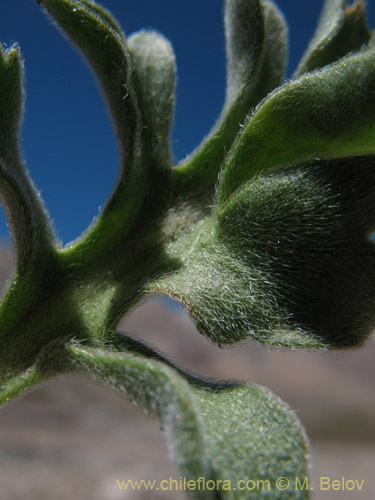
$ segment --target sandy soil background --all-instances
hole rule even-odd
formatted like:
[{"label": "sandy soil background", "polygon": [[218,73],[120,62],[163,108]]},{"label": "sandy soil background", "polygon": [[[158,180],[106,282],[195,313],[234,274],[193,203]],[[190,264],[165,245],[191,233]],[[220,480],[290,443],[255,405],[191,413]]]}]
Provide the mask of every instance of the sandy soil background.
[{"label": "sandy soil background", "polygon": [[[143,338],[165,352],[171,358],[185,367],[202,374],[222,378],[238,378],[266,386],[282,398],[295,410],[305,426],[311,442],[314,489],[313,500],[375,500],[375,396],[374,391],[375,369],[375,341],[373,337],[361,350],[342,353],[307,353],[270,351],[250,341],[231,349],[221,350],[208,343],[198,333],[186,315],[176,308],[167,309],[162,301],[154,299],[142,305],[122,322],[121,330]],[[131,479],[160,480],[180,475],[169,459],[163,434],[156,423],[145,418],[127,402],[105,389],[80,377],[67,377],[54,380],[0,410],[0,500],[109,500],[184,499],[183,493],[174,492],[120,491],[115,481]],[[319,491],[319,480],[321,476],[339,479],[365,480],[362,492]],[[0,249],[0,285],[9,275],[12,259],[8,249]]]}]

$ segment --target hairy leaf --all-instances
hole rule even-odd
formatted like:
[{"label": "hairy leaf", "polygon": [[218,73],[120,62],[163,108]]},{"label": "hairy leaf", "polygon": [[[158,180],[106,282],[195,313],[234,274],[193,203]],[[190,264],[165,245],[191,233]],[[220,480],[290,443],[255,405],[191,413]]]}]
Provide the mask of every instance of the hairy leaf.
[{"label": "hairy leaf", "polygon": [[21,395],[30,389],[37,384],[42,382],[44,378],[37,367],[32,367],[24,373],[19,376],[13,377],[4,381],[0,380],[0,406],[5,405],[16,397]]},{"label": "hairy leaf", "polygon": [[349,53],[360,49],[363,45],[368,43],[370,36],[370,32],[366,22],[365,7],[363,1],[358,1],[352,6],[347,8],[347,0],[326,0],[316,32],[296,71],[295,76],[327,65]]},{"label": "hairy leaf", "polygon": [[225,3],[225,11],[224,15],[226,39],[227,63],[227,106],[231,107],[249,84],[251,85],[256,79],[261,66],[264,41],[265,36],[264,17],[260,1],[256,0],[227,0]]},{"label": "hairy leaf", "polygon": [[153,168],[159,167],[163,168],[170,167],[171,163],[170,154],[170,138],[175,102],[175,58],[173,49],[168,41],[161,35],[153,31],[143,31],[129,37],[128,44],[132,63],[134,67],[134,83],[141,108],[144,126],[145,144]]},{"label": "hairy leaf", "polygon": [[141,199],[138,192],[146,189],[145,172],[142,168],[140,144],[141,126],[137,98],[131,84],[131,70],[130,57],[123,33],[118,30],[117,24],[105,11],[91,3],[78,0],[41,0],[41,3],[63,31],[85,55],[99,81],[110,112],[118,143],[122,170],[116,187],[101,216],[92,230],[80,244],[76,250],[80,254],[83,247],[87,249],[92,244],[91,253],[99,253],[110,244],[122,237],[133,227],[135,215],[142,207]]},{"label": "hairy leaf", "polygon": [[91,0],[80,0],[82,4],[86,6],[90,11],[98,17],[101,23],[107,23],[111,29],[117,33],[121,37],[125,40],[125,36],[120,25],[110,12],[103,7],[103,6],[96,3]]},{"label": "hairy leaf", "polygon": [[[375,45],[366,25],[363,3],[359,2],[348,8],[345,0],[326,0],[317,32],[297,71],[305,74],[281,86],[288,52],[285,20],[272,2],[259,0],[225,0],[227,91],[223,111],[211,132],[198,149],[176,169],[170,169],[170,130],[174,108],[175,62],[171,44],[155,31],[142,31],[127,39],[117,22],[104,8],[88,0],[37,0],[85,56],[98,79],[109,108],[120,149],[121,175],[108,204],[90,231],[69,249],[55,250],[48,219],[23,166],[19,144],[23,102],[22,62],[17,46],[0,53],[0,195],[15,236],[18,255],[16,276],[0,306],[0,403],[4,403],[40,381],[60,373],[76,371],[105,384],[161,421],[167,431],[167,440],[184,476],[193,480],[219,481],[217,490],[195,489],[188,493],[198,499],[306,498],[306,441],[298,421],[286,406],[263,388],[241,382],[204,380],[182,369],[149,346],[128,336],[120,338],[115,330],[121,317],[148,294],[161,293],[179,300],[195,320],[200,331],[219,345],[230,344],[250,337],[267,345],[292,348],[348,348],[363,344],[375,327],[375,246],[369,237],[375,230]],[[265,489],[246,490],[246,479],[263,481]],[[284,491],[277,489],[276,479],[282,476],[290,483]]]},{"label": "hairy leaf", "polygon": [[[106,385],[131,401],[147,414],[156,418],[165,426],[169,440],[169,446],[183,474],[189,477],[196,478],[203,476],[211,478],[212,474],[209,461],[205,452],[201,426],[197,416],[196,404],[186,382],[163,363],[149,360],[126,353],[119,354],[72,345],[67,347],[74,370],[87,375],[91,378]],[[202,492],[197,498],[206,498]]]},{"label": "hairy leaf", "polygon": [[108,20],[97,14],[93,9],[92,4],[78,0],[42,0],[41,3],[66,34],[77,46],[87,58],[94,72],[98,79],[109,106],[119,144],[120,151],[123,164],[130,164],[133,159],[132,152],[134,146],[135,134],[137,130],[138,110],[130,83],[130,68],[129,56],[124,37],[108,23]]},{"label": "hairy leaf", "polygon": [[[268,1],[264,2],[257,0],[227,0],[225,4],[225,23],[227,62],[227,85],[226,98],[223,110],[217,122],[207,137],[198,148],[182,164],[179,168],[179,172],[189,184],[192,177],[200,186],[211,185],[216,182],[222,161],[247,114],[257,105],[260,100],[281,83],[285,71],[287,52],[287,31],[284,19],[274,4]],[[201,168],[202,163],[206,168]]]},{"label": "hairy leaf", "polygon": [[[148,414],[159,420],[165,427],[169,448],[176,459],[182,474],[189,480],[197,481],[200,477],[205,479],[208,488],[188,491],[190,498],[198,499],[221,498],[231,500],[266,498],[273,492],[273,498],[296,499],[309,499],[309,491],[296,489],[296,477],[302,484],[307,476],[306,460],[307,454],[306,438],[300,425],[287,406],[265,389],[259,386],[241,383],[222,384],[197,380],[189,386],[180,375],[160,361],[148,360],[125,352],[114,353],[91,349],[76,345],[67,347],[73,369],[109,387],[130,400]],[[253,477],[266,483],[264,491],[248,491],[245,482]],[[290,486],[282,494],[277,490],[275,481],[281,476],[290,481]]]},{"label": "hairy leaf", "polygon": [[265,21],[265,32],[264,53],[259,76],[254,92],[255,97],[249,107],[248,112],[269,93],[281,84],[285,75],[288,53],[288,30],[286,22],[282,14],[273,2],[266,0],[262,4]]},{"label": "hairy leaf", "polygon": [[375,290],[374,261],[375,247],[368,237],[375,228],[375,188],[374,175],[375,163],[373,156],[327,162],[315,161],[308,164],[282,170],[272,175],[255,177],[216,214],[198,222],[190,232],[168,245],[169,255],[180,262],[180,267],[174,272],[149,284],[150,293],[163,293],[179,300],[196,322],[198,329],[218,344],[235,343],[249,336],[263,343],[282,347],[309,348],[344,348],[361,344],[368,337],[375,326],[374,302]]},{"label": "hairy leaf", "polygon": [[242,185],[259,173],[271,172],[288,165],[307,162],[315,158],[328,159],[370,154],[375,153],[375,130],[373,123],[375,112],[375,49],[371,47],[352,56],[347,57],[332,65],[305,75],[279,88],[266,99],[249,120],[242,134],[237,138],[222,174],[222,179],[219,194],[220,205],[225,204],[231,195]]},{"label": "hairy leaf", "polygon": [[17,253],[17,273],[21,275],[32,270],[41,265],[41,261],[46,260],[46,254],[53,251],[54,236],[40,194],[36,191],[23,163],[20,142],[20,129],[23,116],[24,99],[23,80],[23,61],[18,47],[14,46],[6,50],[0,49],[0,197],[13,235]]}]

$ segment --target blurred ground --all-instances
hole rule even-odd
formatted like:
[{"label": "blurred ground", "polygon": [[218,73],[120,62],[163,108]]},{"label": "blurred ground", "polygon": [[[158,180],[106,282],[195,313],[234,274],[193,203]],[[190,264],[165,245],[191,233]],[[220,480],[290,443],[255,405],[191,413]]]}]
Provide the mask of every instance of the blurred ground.
[{"label": "blurred ground", "polygon": [[[290,405],[299,415],[311,440],[315,500],[375,500],[375,399],[374,390],[375,368],[375,342],[372,338],[363,349],[345,353],[307,353],[270,351],[251,342],[230,349],[220,350],[203,339],[185,315],[176,311],[166,310],[161,300],[151,300],[138,308],[121,324],[121,329],[143,338],[163,351],[183,366],[201,374],[223,378],[234,378],[248,380],[268,387]],[[78,377],[68,377],[54,380],[2,409],[0,413],[0,500],[109,500],[184,499],[181,492],[120,491],[115,481],[131,479],[160,480],[179,476],[177,469],[170,463],[163,434],[157,424],[145,418],[127,402],[103,388]],[[319,491],[319,480],[321,476],[337,479],[365,480],[362,492]],[[7,250],[0,250],[0,281],[8,276],[12,258]]]}]

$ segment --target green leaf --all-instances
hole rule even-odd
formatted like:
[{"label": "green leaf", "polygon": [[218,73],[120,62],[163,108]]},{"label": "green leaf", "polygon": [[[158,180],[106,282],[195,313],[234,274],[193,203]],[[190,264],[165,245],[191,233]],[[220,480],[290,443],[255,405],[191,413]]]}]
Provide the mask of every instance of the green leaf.
[{"label": "green leaf", "polygon": [[227,79],[226,106],[230,108],[243,92],[245,87],[252,84],[256,79],[262,63],[262,55],[265,35],[264,18],[260,1],[256,0],[227,0],[225,3],[225,10],[224,14],[226,41],[227,63]]},{"label": "green leaf", "polygon": [[286,69],[288,47],[287,43],[287,28],[285,20],[276,5],[272,1],[252,2],[245,0],[233,0],[226,3],[225,19],[227,44],[227,87],[225,109],[229,111],[233,106],[242,107],[243,116],[265,96],[276,87],[280,85]]},{"label": "green leaf", "polygon": [[[257,105],[260,100],[281,83],[285,71],[287,52],[287,30],[285,21],[275,5],[271,2],[261,2],[257,0],[227,0],[225,4],[225,21],[227,64],[227,85],[226,98],[223,110],[215,126],[199,147],[179,166],[178,170],[185,182],[200,186],[214,185],[223,160],[241,126],[250,110]],[[187,190],[184,182],[181,189]]]},{"label": "green leaf", "polygon": [[135,224],[135,219],[142,206],[143,199],[141,195],[147,188],[146,172],[142,165],[141,140],[141,123],[137,100],[131,81],[131,70],[130,57],[123,33],[118,30],[117,23],[100,7],[91,2],[76,0],[41,0],[42,5],[72,42],[83,52],[97,77],[108,105],[119,147],[121,174],[117,184],[99,219],[89,233],[70,252],[80,253],[91,246],[90,255],[103,252],[110,245],[122,240]]},{"label": "green leaf", "polygon": [[[254,384],[239,383],[236,387],[218,389],[207,387],[192,390],[198,402],[202,416],[202,425],[207,449],[217,482],[221,481],[220,498],[231,500],[255,500],[261,498],[289,499],[298,500],[310,498],[310,492],[300,486],[307,480],[308,485],[308,453],[305,434],[296,417],[282,401],[265,388]],[[285,490],[280,490],[276,480],[281,477],[285,478],[288,485]],[[233,484],[237,491],[226,491],[225,488]],[[244,484],[249,480],[249,492]]]},{"label": "green leaf", "polygon": [[101,23],[107,23],[109,27],[125,40],[125,36],[120,25],[109,11],[102,6],[98,4],[91,0],[80,0],[82,4],[86,6],[89,10],[98,17]]},{"label": "green leaf", "polygon": [[130,67],[129,54],[123,35],[112,28],[108,21],[93,11],[93,3],[77,0],[41,0],[41,3],[66,34],[83,53],[86,57],[98,79],[109,107],[119,145],[121,162],[129,168],[134,152],[135,135],[138,129],[138,110],[130,83]]},{"label": "green leaf", "polygon": [[[112,352],[87,348],[72,344],[67,347],[67,352],[71,359],[73,369],[88,376],[98,382],[103,383],[131,401],[147,414],[160,420],[166,428],[167,434],[170,438],[174,457],[183,474],[196,478],[202,475],[211,478],[210,464],[205,453],[201,426],[197,418],[197,408],[186,382],[171,369],[162,363],[145,359],[125,352],[120,354]],[[206,498],[202,494],[196,498]]]},{"label": "green leaf", "polygon": [[2,406],[31,389],[35,385],[43,381],[44,378],[36,367],[32,367],[25,372],[19,376],[13,377],[4,381],[0,381],[0,406]]},{"label": "green leaf", "polygon": [[[261,274],[260,296],[265,304],[264,311],[270,321],[279,313],[291,330],[301,331],[301,343],[311,341],[311,347],[346,348],[361,345],[371,334],[375,326],[375,312],[373,306],[375,294],[374,273],[375,246],[368,238],[375,228],[375,185],[374,180],[375,156],[370,156],[329,161],[314,161],[308,164],[290,168],[273,175],[256,178],[231,199],[219,215],[220,237],[235,258],[239,259],[253,279],[247,283],[251,286],[257,275],[249,270],[254,266]],[[280,341],[284,345],[291,340],[286,334]],[[277,324],[274,332],[271,325],[271,340],[277,332]],[[317,345],[309,338],[312,334]]]},{"label": "green leaf", "polygon": [[[201,476],[208,487],[188,491],[190,498],[201,499],[217,498],[232,500],[268,498],[273,491],[272,498],[289,499],[309,499],[309,491],[296,488],[296,477],[302,485],[307,475],[307,447],[304,432],[296,417],[286,405],[264,388],[244,383],[213,383],[202,380],[189,386],[179,374],[159,361],[148,360],[125,352],[119,353],[91,349],[71,344],[67,349],[73,369],[111,388],[160,421],[165,428],[169,447],[178,463],[182,475],[188,480],[197,481]],[[265,491],[248,491],[245,486],[246,481],[255,478],[266,483]],[[276,489],[276,479],[285,476],[291,485],[284,492]],[[209,489],[218,485],[219,492]]]},{"label": "green leaf", "polygon": [[254,90],[254,98],[248,109],[248,112],[267,95],[281,84],[285,75],[288,53],[288,30],[286,22],[282,14],[274,3],[270,1],[263,1],[262,5],[265,21],[265,34],[264,51],[261,69],[256,86]]},{"label": "green leaf", "polygon": [[224,205],[233,193],[257,174],[271,172],[286,166],[310,161],[316,158],[329,159],[371,154],[375,153],[375,129],[373,125],[375,114],[375,49],[371,47],[315,72],[306,74],[278,89],[264,101],[249,120],[242,134],[237,138],[222,174],[219,196],[220,205]]},{"label": "green leaf", "polygon": [[[168,246],[168,254],[181,264],[176,271],[149,283],[147,289],[150,294],[164,294],[180,302],[194,321],[199,331],[220,346],[235,343],[250,337],[266,345],[291,348],[321,348],[327,345],[313,332],[301,328],[284,306],[277,304],[280,293],[268,268],[271,260],[258,251],[250,254],[245,254],[243,258],[236,254],[220,233],[217,215],[213,215],[197,223],[190,231]],[[270,229],[267,234],[272,233],[272,226],[263,226]],[[235,230],[239,230],[238,226],[234,226]]]},{"label": "green leaf", "polygon": [[375,247],[369,236],[375,230],[375,187],[374,182],[375,156],[367,156],[327,161],[316,161],[282,169],[273,174],[258,175],[245,185],[216,213],[196,223],[188,232],[169,244],[167,250],[170,257],[180,264],[174,271],[149,283],[147,290],[152,294],[156,293],[168,295],[181,302],[195,322],[200,332],[219,345],[231,344],[250,337],[264,344],[287,348],[347,348],[360,345],[369,337],[375,327],[375,311],[373,306],[375,294]]},{"label": "green leaf", "polygon": [[170,168],[171,164],[170,151],[170,136],[175,104],[175,77],[176,69],[173,49],[168,40],[158,33],[153,31],[142,31],[129,37],[128,44],[134,70],[134,84],[142,112],[146,148],[153,168]]},{"label": "green leaf", "polygon": [[368,43],[371,34],[367,25],[366,20],[365,6],[362,1],[358,1],[347,9],[347,0],[326,0],[316,32],[295,73],[295,76],[322,67],[339,59],[350,52],[360,50],[364,44]]},{"label": "green leaf", "polygon": [[110,341],[110,345],[117,351],[129,351],[134,354],[146,358],[161,361],[181,374],[189,382],[195,383],[198,378],[191,373],[178,367],[170,360],[165,357],[164,353],[160,352],[145,342],[133,337],[132,335],[117,332],[116,331]]},{"label": "green leaf", "polygon": [[48,253],[53,253],[54,237],[52,229],[40,195],[35,189],[23,163],[20,142],[20,135],[24,104],[23,73],[23,61],[18,46],[15,45],[6,50],[0,49],[0,198],[11,229],[14,237],[17,254],[17,273],[22,274],[32,270],[39,266],[44,266]]},{"label": "green leaf", "polygon": [[17,165],[20,169],[19,162],[20,129],[23,117],[24,96],[23,79],[23,62],[18,45],[14,45],[8,49],[1,47],[0,54],[0,90],[1,94],[0,121],[0,157],[4,161]]}]

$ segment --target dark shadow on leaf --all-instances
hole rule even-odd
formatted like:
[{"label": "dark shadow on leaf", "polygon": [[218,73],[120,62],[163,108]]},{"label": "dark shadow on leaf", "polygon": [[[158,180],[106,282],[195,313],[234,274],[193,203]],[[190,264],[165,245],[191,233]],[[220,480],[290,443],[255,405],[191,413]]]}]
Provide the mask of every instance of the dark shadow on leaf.
[{"label": "dark shadow on leaf", "polygon": [[286,169],[279,173],[265,178],[259,177],[244,188],[221,221],[220,234],[223,242],[241,259],[252,266],[261,268],[267,277],[267,283],[264,287],[265,293],[273,293],[277,298],[277,304],[289,310],[289,323],[322,338],[328,347],[345,348],[357,346],[364,342],[375,326],[375,245],[368,239],[375,226],[375,157],[359,157],[327,162],[316,161],[308,165]]}]

